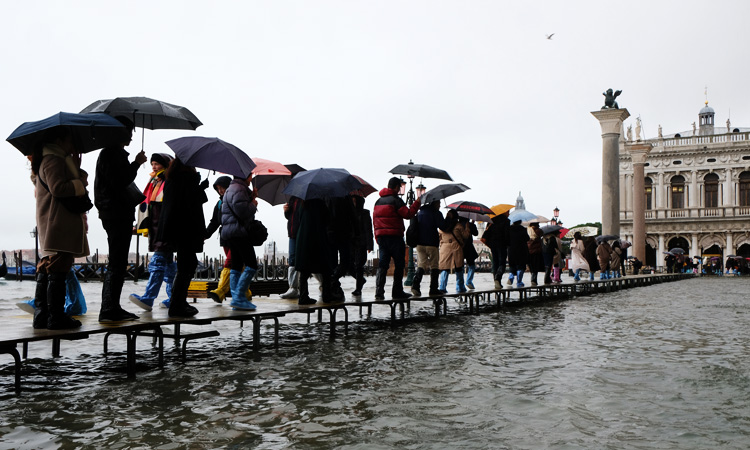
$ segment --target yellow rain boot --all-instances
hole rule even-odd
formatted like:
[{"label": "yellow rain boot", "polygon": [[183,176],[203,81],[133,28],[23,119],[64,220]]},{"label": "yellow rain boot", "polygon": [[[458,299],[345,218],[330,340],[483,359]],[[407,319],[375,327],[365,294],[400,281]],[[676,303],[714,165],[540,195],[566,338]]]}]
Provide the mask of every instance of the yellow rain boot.
[{"label": "yellow rain boot", "polygon": [[230,285],[229,281],[230,275],[230,268],[223,268],[220,275],[219,282],[217,289],[208,292],[208,296],[214,301],[218,303],[222,303],[230,289]]}]

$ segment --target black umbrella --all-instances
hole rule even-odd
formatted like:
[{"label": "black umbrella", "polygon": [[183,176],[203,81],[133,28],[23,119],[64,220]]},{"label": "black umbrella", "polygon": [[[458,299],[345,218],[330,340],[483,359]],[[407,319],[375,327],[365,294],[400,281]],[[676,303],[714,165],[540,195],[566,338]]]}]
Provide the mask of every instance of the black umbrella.
[{"label": "black umbrella", "polygon": [[669,251],[674,254],[683,254],[686,252],[681,248],[673,248],[669,250]]},{"label": "black umbrella", "polygon": [[552,233],[559,231],[564,228],[563,227],[558,225],[547,225],[540,228],[544,235]]},{"label": "black umbrella", "polygon": [[607,241],[619,239],[619,236],[613,235],[602,235],[595,238],[596,242],[599,243],[603,241]]},{"label": "black umbrella", "polygon": [[185,165],[195,167],[213,170],[243,178],[247,178],[256,166],[250,157],[236,146],[216,138],[192,136],[175,139],[165,142],[175,153],[175,154]]},{"label": "black umbrella", "polygon": [[321,168],[302,172],[295,175],[283,191],[284,194],[297,197],[305,200],[319,198],[323,198],[344,197],[354,191],[363,187],[362,183],[345,169],[329,168]]},{"label": "black umbrella", "polygon": [[288,202],[290,196],[283,193],[284,188],[288,185],[290,180],[298,173],[306,170],[297,164],[285,164],[285,167],[293,174],[289,175],[258,175],[253,178],[253,184],[257,191],[258,197],[266,201],[272,205],[282,204]]},{"label": "black umbrella", "polygon": [[475,202],[467,201],[460,201],[449,204],[447,207],[453,209],[454,209],[458,212],[469,212],[483,215],[494,214],[492,209],[483,204]]},{"label": "black umbrella", "polygon": [[402,164],[397,166],[390,170],[390,173],[405,175],[412,177],[432,178],[443,179],[453,181],[449,174],[444,170],[435,168],[424,164],[415,164],[411,161],[407,164]]},{"label": "black umbrella", "polygon": [[72,132],[76,149],[84,153],[99,149],[109,145],[122,143],[124,126],[117,120],[109,116],[100,114],[78,114],[61,112],[43,120],[23,123],[6,139],[10,143],[25,155],[33,155],[34,147],[49,130],[56,127],[65,126]]},{"label": "black umbrella", "polygon": [[464,192],[470,189],[468,186],[460,183],[454,183],[450,184],[442,184],[426,192],[421,198],[422,204],[426,204],[446,198],[449,196]]},{"label": "black umbrella", "polygon": [[152,129],[183,129],[194,130],[203,123],[190,111],[184,107],[145,97],[119,97],[112,99],[98,100],[83,109],[80,113],[105,113],[111,116],[125,116],[132,120],[136,127]]}]

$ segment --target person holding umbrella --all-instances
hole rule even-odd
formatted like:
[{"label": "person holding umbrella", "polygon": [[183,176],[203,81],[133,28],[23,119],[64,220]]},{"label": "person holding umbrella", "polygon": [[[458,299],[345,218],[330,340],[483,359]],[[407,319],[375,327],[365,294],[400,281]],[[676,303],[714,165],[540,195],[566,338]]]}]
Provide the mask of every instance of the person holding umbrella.
[{"label": "person holding umbrella", "polygon": [[515,273],[516,277],[516,287],[524,287],[523,278],[524,273],[529,260],[528,246],[529,236],[527,231],[521,223],[521,219],[514,221],[509,228],[508,237],[508,259],[511,278]]},{"label": "person holding umbrella", "polygon": [[571,260],[570,269],[574,271],[574,281],[580,281],[580,271],[584,270],[591,273],[591,270],[584,256],[585,245],[581,233],[577,231],[574,234],[574,240],[571,244]]},{"label": "person holding umbrella", "polygon": [[[464,258],[467,268],[465,284],[466,288],[473,290],[475,289],[473,282],[476,269],[475,261],[479,257],[473,242],[473,236],[478,236],[478,229],[473,220],[469,220],[469,218],[461,216],[459,212],[459,222],[469,230],[470,236],[465,241],[463,249]],[[456,287],[458,291],[458,283]]]},{"label": "person holding umbrella", "polygon": [[208,201],[205,190],[208,186],[208,180],[200,181],[200,176],[194,168],[184,164],[179,158],[175,158],[167,170],[163,204],[158,227],[156,239],[177,252],[177,272],[175,276],[169,306],[169,317],[191,317],[197,314],[198,310],[187,302],[188,289],[198,263],[196,254],[203,251],[205,224],[202,204]]},{"label": "person holding umbrella", "polygon": [[482,241],[490,248],[492,259],[492,271],[495,284],[495,289],[502,289],[502,277],[505,271],[507,259],[508,235],[508,231],[510,224],[508,217],[510,211],[506,211],[492,218],[492,223],[489,224],[482,236]]},{"label": "person holding umbrella", "polygon": [[450,209],[446,215],[443,227],[439,230],[440,240],[440,258],[439,267],[441,271],[441,282],[439,288],[442,293],[446,293],[448,274],[455,271],[456,277],[456,293],[462,293],[467,291],[464,283],[464,273],[463,269],[464,259],[463,248],[466,240],[471,237],[470,229],[458,220],[459,216],[455,210]]},{"label": "person holding umbrella", "polygon": [[43,256],[37,267],[37,278],[33,327],[37,329],[67,329],[80,327],[81,323],[65,313],[66,278],[76,257],[89,255],[86,212],[71,210],[65,200],[86,194],[87,174],[80,167],[80,162],[71,131],[65,126],[49,129],[34,150],[32,158],[32,175],[35,179],[36,189],[36,218],[38,235]]},{"label": "person holding umbrella", "polygon": [[296,237],[299,230],[299,224],[301,213],[302,203],[302,199],[291,195],[288,202],[283,205],[284,215],[287,220],[287,230],[289,242],[288,275],[288,281],[289,289],[279,297],[283,299],[299,299],[299,274],[296,268]]},{"label": "person holding umbrella", "polygon": [[596,254],[599,262],[600,270],[600,280],[603,280],[611,278],[610,273],[609,273],[612,255],[612,248],[606,239],[601,239],[596,250]]},{"label": "person holding umbrella", "polygon": [[99,317],[100,322],[137,320],[138,316],[124,310],[120,305],[120,298],[127,269],[129,249],[133,231],[133,224],[135,217],[135,206],[143,200],[141,195],[136,203],[128,194],[128,188],[135,179],[138,169],[147,159],[143,149],[136,155],[133,162],[128,162],[128,152],[124,149],[132,140],[133,123],[125,117],[116,117],[125,127],[119,144],[104,147],[97,160],[94,190],[96,207],[99,212],[99,217],[107,234],[108,248],[108,263],[102,288],[102,302]]},{"label": "person holding umbrella", "polygon": [[371,214],[369,210],[364,208],[365,202],[364,196],[356,195],[352,195],[352,199],[355,207],[355,218],[357,233],[355,233],[353,244],[353,254],[352,258],[354,266],[354,274],[356,282],[355,291],[351,292],[353,296],[361,296],[361,290],[366,281],[364,274],[364,267],[367,261],[367,253],[373,251],[374,247],[373,242],[373,230]]},{"label": "person holding umbrella", "polygon": [[531,275],[531,286],[538,286],[538,272],[545,272],[545,267],[544,258],[542,252],[542,241],[543,233],[539,225],[539,222],[532,222],[527,229],[527,232],[529,236],[527,243],[529,254],[528,268]]},{"label": "person holding umbrella", "polygon": [[444,226],[444,219],[443,215],[439,210],[441,201],[437,200],[432,202],[424,204],[420,209],[416,217],[418,229],[418,236],[416,248],[418,267],[412,283],[411,289],[412,295],[421,296],[420,284],[424,274],[430,273],[430,280],[429,295],[432,296],[441,294],[438,288],[438,284],[440,276],[439,257],[439,250],[440,238],[438,229]]},{"label": "person holding umbrella", "polygon": [[398,195],[398,191],[401,185],[401,180],[397,177],[392,177],[389,181],[387,187],[380,191],[380,198],[376,201],[373,213],[374,233],[379,246],[379,264],[376,276],[376,290],[375,299],[384,299],[385,283],[391,259],[393,259],[395,267],[393,278],[392,299],[406,299],[412,296],[403,291],[403,279],[405,264],[404,219],[410,219],[417,214],[421,201],[415,201],[409,208]]}]

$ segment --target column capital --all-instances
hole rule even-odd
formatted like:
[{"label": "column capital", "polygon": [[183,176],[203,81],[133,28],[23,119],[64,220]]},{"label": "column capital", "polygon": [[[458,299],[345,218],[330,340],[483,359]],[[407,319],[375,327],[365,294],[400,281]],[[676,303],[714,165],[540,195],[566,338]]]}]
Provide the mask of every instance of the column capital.
[{"label": "column capital", "polygon": [[602,135],[613,134],[620,135],[622,127],[622,122],[630,116],[630,115],[627,109],[602,109],[602,110],[590,112],[600,123],[602,130]]},{"label": "column capital", "polygon": [[653,146],[651,143],[636,143],[634,144],[625,144],[625,149],[630,153],[632,164],[645,164],[648,153],[650,152]]}]

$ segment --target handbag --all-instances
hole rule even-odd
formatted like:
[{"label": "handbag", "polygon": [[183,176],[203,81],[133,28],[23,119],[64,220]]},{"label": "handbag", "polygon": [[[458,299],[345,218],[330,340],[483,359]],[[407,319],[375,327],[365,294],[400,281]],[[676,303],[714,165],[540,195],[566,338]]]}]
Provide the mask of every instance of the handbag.
[{"label": "handbag", "polygon": [[[80,196],[64,197],[53,197],[69,211],[75,214],[80,214],[88,212],[94,206],[89,196],[88,192]],[[51,193],[47,184],[38,176],[38,179],[46,190]]]},{"label": "handbag", "polygon": [[248,224],[243,223],[233,210],[230,204],[227,202],[226,204],[232,214],[246,230],[248,234],[249,241],[252,246],[260,246],[267,240],[268,234],[267,228],[263,225],[261,221],[254,219]]},{"label": "handbag", "polygon": [[130,206],[136,206],[143,202],[146,198],[146,197],[137,186],[133,181],[128,186],[125,191],[125,196]]}]

